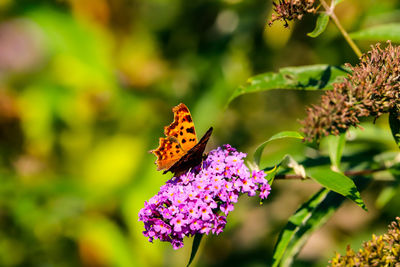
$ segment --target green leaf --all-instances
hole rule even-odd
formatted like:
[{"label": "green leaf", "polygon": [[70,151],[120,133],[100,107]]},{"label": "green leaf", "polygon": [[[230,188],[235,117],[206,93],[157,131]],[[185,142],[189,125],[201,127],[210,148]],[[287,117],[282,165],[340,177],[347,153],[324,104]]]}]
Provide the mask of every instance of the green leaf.
[{"label": "green leaf", "polygon": [[334,166],[335,169],[339,171],[340,169],[340,164],[344,146],[346,141],[345,134],[343,133],[338,136],[334,136],[332,135],[327,137],[329,154],[332,166]]},{"label": "green leaf", "polygon": [[353,180],[342,174],[331,170],[325,167],[317,167],[315,168],[311,168],[306,171],[307,175],[325,187],[342,195],[352,200],[359,206],[365,210],[367,210],[365,205],[356,186],[353,181]]},{"label": "green leaf", "polygon": [[284,89],[307,90],[313,90],[332,89],[332,83],[339,82],[345,75],[350,72],[343,67],[327,65],[310,65],[308,66],[293,67],[281,68],[278,73],[273,72],[269,72],[257,75],[248,79],[247,84],[244,85],[236,89],[230,98],[228,104],[237,97],[244,94],[258,92],[266,91],[274,89]]},{"label": "green leaf", "polygon": [[318,17],[316,23],[316,25],[313,31],[312,32],[307,34],[309,36],[313,38],[315,38],[317,37],[324,32],[329,22],[329,16],[325,13],[321,13]]},{"label": "green leaf", "polygon": [[189,267],[193,260],[196,255],[197,252],[200,245],[201,240],[203,236],[203,234],[196,234],[193,241],[191,255],[189,261],[187,265],[187,267]]},{"label": "green leaf", "polygon": [[266,145],[270,142],[274,140],[285,138],[292,138],[301,139],[305,138],[299,133],[294,131],[283,131],[273,136],[259,146],[257,148],[253,156],[254,158],[254,162],[259,166],[261,158],[262,153]]},{"label": "green leaf", "polygon": [[[277,266],[282,262],[281,266],[289,266],[294,256],[300,249],[305,242],[307,238],[311,233],[325,222],[341,204],[343,202],[344,198],[337,194],[326,189],[322,189],[310,198],[311,199],[304,203],[290,218],[284,229],[281,231],[273,253],[273,267]],[[335,201],[331,201],[333,197]]]},{"label": "green leaf", "polygon": [[267,175],[266,177],[269,184],[271,186],[273,182],[277,172],[278,168],[279,167],[275,165],[272,169],[268,170],[264,170],[264,171]]},{"label": "green leaf", "polygon": [[[295,214],[290,217],[285,227],[281,232],[276,243],[273,255],[273,266],[291,266],[293,259],[299,252],[312,233],[319,229],[334,213],[341,205],[345,199],[343,196],[324,188],[315,194],[296,211]],[[361,190],[364,189],[370,182],[370,180],[359,178],[354,180]]]},{"label": "green leaf", "polygon": [[390,40],[393,42],[400,42],[400,23],[389,23],[391,24],[386,24],[375,26],[355,32],[351,33],[350,37],[356,40],[360,40],[381,41],[385,41]]},{"label": "green leaf", "polygon": [[400,149],[400,124],[399,113],[392,111],[394,112],[390,112],[389,118],[389,122],[392,134],[396,142]]}]

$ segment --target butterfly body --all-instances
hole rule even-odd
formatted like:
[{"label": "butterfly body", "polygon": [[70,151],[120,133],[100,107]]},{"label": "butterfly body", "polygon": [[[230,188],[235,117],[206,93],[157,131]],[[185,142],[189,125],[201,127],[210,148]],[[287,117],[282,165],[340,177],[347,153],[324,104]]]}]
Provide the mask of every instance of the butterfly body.
[{"label": "butterfly body", "polygon": [[201,139],[198,143],[194,125],[189,109],[182,103],[173,108],[174,116],[174,121],[163,129],[166,137],[159,138],[159,148],[149,151],[157,156],[156,164],[157,166],[157,170],[164,170],[164,173],[171,172],[176,176],[178,176],[195,166],[201,163],[204,150],[213,130],[212,126]]}]

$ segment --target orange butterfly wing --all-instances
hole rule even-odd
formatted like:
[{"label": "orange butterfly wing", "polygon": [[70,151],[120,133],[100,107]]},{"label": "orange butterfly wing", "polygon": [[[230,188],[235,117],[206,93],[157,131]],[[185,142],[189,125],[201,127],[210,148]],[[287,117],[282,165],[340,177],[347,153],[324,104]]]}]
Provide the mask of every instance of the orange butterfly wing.
[{"label": "orange butterfly wing", "polygon": [[202,162],[203,158],[203,153],[206,147],[208,141],[210,137],[213,130],[212,126],[209,129],[197,144],[192,148],[175,163],[169,168],[165,171],[164,170],[164,174],[169,171],[171,171],[177,177],[184,173],[191,168],[198,165]]},{"label": "orange butterfly wing", "polygon": [[164,127],[165,138],[159,138],[159,146],[156,150],[149,151],[157,156],[156,164],[157,166],[157,170],[161,170],[168,169],[175,163],[193,147],[197,144],[197,139],[194,126],[191,115],[189,110],[185,104],[181,103],[173,108],[172,110],[174,113],[174,121],[168,126]]}]

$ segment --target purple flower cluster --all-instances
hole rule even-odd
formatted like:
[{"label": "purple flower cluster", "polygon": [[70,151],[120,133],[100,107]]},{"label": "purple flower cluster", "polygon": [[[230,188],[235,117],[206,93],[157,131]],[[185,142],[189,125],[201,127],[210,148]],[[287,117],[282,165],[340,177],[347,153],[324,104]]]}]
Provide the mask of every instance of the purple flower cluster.
[{"label": "purple flower cluster", "polygon": [[175,250],[183,246],[183,237],[198,234],[218,234],[222,232],[226,224],[226,217],[234,208],[233,204],[237,202],[240,193],[246,193],[250,196],[255,196],[258,191],[261,199],[265,199],[269,194],[270,188],[263,171],[250,171],[244,164],[245,153],[238,152],[229,145],[225,145],[210,152],[202,164],[196,167],[179,177],[175,177],[162,186],[158,194],[151,198],[139,212],[139,220],[144,222],[145,229],[144,234],[151,242],[155,239],[170,242]]}]

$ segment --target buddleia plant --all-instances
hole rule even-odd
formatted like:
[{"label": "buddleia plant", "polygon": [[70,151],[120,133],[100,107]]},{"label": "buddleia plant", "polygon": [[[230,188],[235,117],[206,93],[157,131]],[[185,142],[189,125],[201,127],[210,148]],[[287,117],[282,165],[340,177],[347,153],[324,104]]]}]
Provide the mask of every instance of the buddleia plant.
[{"label": "buddleia plant", "polygon": [[333,84],[333,90],[327,91],[323,95],[319,104],[311,106],[307,110],[307,117],[301,121],[303,128],[301,129],[304,134],[307,141],[318,140],[325,136],[331,135],[337,135],[345,131],[352,126],[358,126],[362,117],[367,117],[371,116],[377,118],[386,113],[398,114],[400,110],[400,46],[393,46],[389,41],[387,47],[382,49],[380,44],[373,46],[371,50],[360,58],[360,62],[355,66],[348,64],[345,65],[351,70],[351,74],[346,77],[343,82]]}]

